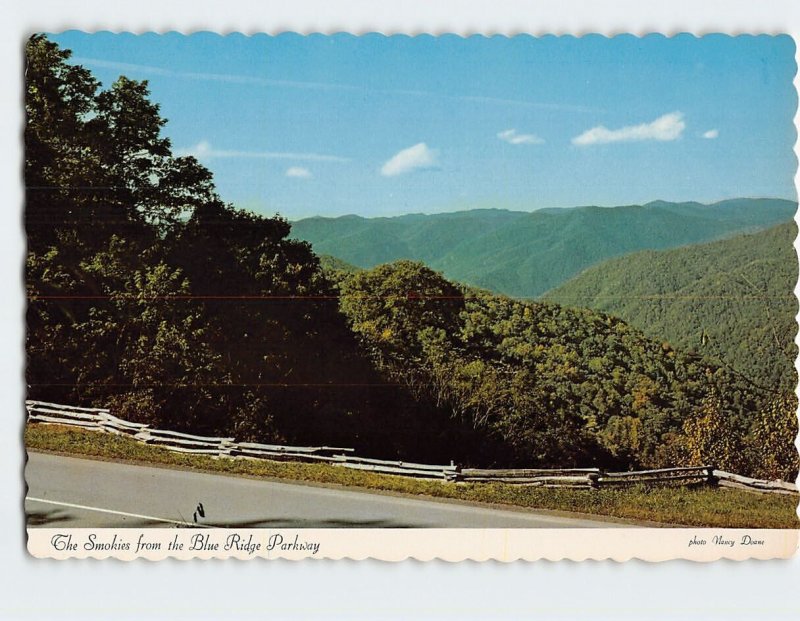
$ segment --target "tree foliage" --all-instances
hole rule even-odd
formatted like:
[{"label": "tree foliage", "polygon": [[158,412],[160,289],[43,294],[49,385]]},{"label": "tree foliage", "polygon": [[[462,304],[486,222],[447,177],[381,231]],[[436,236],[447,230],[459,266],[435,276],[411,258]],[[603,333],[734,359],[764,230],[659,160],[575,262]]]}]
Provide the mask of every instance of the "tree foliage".
[{"label": "tree foliage", "polygon": [[553,304],[523,302],[467,288],[457,288],[422,264],[403,261],[344,277],[341,306],[362,343],[385,372],[467,424],[506,447],[499,463],[558,465],[593,464],[619,467],[709,463],[739,472],[760,473],[778,472],[788,477],[797,469],[793,439],[794,399],[759,390],[727,368],[646,338],[620,319],[586,310],[570,309]]},{"label": "tree foliage", "polygon": [[586,307],[616,315],[645,332],[648,336],[668,339],[676,347],[693,350],[728,366],[760,386],[792,391],[798,382],[794,365],[798,350],[794,342],[797,331],[797,301],[793,293],[798,276],[797,260],[793,245],[798,230],[793,221],[754,234],[742,235],[721,241],[666,251],[637,253],[597,265],[547,295],[545,299],[565,305]]},{"label": "tree foliage", "polygon": [[741,464],[748,471],[788,476],[798,465],[786,443],[793,432],[790,398],[764,404],[763,396],[725,368],[646,337],[621,320],[596,312],[515,300],[460,286],[418,262],[402,261],[363,272],[329,260],[327,273],[307,243],[290,238],[290,223],[278,216],[268,218],[226,205],[215,192],[211,173],[192,157],[176,157],[162,132],[165,122],[144,83],[122,77],[105,90],[85,69],[69,63],[69,54],[38,34],[26,43],[26,224],[29,244],[26,263],[28,383],[31,398],[112,407],[123,416],[165,428],[234,436],[238,439],[351,446],[368,455],[481,465],[613,466],[657,465],[677,456],[686,461],[758,455]]}]

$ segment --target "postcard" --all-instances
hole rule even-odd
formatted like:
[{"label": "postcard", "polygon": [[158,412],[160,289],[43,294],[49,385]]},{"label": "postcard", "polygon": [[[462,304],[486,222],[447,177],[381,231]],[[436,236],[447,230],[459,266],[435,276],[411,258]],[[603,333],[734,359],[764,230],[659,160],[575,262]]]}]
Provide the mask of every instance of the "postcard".
[{"label": "postcard", "polygon": [[25,42],[26,385],[26,515],[28,552],[36,558],[307,558],[487,560],[787,558],[798,550],[797,286],[795,41],[788,35],[456,36],[64,32],[34,34]]}]

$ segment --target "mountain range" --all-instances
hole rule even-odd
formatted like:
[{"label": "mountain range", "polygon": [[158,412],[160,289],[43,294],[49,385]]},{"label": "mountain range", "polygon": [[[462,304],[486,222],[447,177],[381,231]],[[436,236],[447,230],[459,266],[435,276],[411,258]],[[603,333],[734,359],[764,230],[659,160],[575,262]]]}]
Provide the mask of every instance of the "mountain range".
[{"label": "mountain range", "polygon": [[436,214],[411,214],[389,218],[367,218],[351,215],[334,218],[314,217],[292,222],[292,236],[311,243],[316,253],[330,255],[358,267],[367,268],[401,259],[421,261],[453,280],[516,297],[535,298],[559,286],[588,268],[608,259],[642,250],[660,250],[717,240],[738,234],[758,231],[792,219],[797,207],[797,202],[780,199],[731,199],[707,205],[695,202],[675,203],[657,201],[645,204],[614,207],[591,206],[526,212],[497,209],[482,209]]},{"label": "mountain range", "polygon": [[618,316],[653,338],[662,338],[685,350],[693,350],[709,358],[720,360],[760,385],[793,389],[797,382],[794,364],[798,352],[795,344],[797,301],[793,293],[798,276],[798,265],[793,243],[798,229],[793,221],[755,234],[742,235],[720,241],[664,251],[644,251],[607,261],[593,267],[546,295],[545,299],[565,306],[590,308]]}]

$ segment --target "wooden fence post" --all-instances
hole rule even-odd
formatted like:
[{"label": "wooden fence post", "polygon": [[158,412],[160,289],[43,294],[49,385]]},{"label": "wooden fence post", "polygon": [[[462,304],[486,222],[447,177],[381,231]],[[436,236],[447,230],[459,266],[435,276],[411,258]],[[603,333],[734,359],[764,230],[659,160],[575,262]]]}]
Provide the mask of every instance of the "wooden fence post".
[{"label": "wooden fence post", "polygon": [[714,465],[709,465],[707,468],[708,472],[707,483],[709,486],[716,487],[718,486],[719,480],[714,474],[716,469]]}]

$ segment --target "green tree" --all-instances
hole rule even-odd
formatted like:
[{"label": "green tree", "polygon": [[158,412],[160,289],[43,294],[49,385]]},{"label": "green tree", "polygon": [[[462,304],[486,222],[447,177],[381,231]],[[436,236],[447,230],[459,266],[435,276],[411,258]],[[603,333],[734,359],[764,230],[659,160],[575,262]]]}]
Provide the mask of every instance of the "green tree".
[{"label": "green tree", "polygon": [[798,433],[798,420],[797,416],[798,404],[797,397],[791,393],[770,399],[757,413],[749,440],[752,458],[755,463],[753,469],[754,474],[759,477],[792,481],[796,480],[800,466],[800,457],[794,443]]},{"label": "green tree", "polygon": [[192,157],[173,157],[170,142],[160,133],[167,120],[160,117],[159,106],[148,99],[150,95],[147,81],[136,82],[123,76],[96,97],[95,115],[87,124],[86,128],[98,150],[104,155],[103,163],[114,183],[109,196],[119,204],[132,210],[127,216],[129,220],[143,219],[152,224],[162,233],[171,229],[201,206],[218,200],[215,193],[211,174]]},{"label": "green tree", "polygon": [[744,450],[744,433],[730,418],[725,415],[721,401],[717,395],[712,395],[704,401],[698,413],[684,422],[683,429],[684,434],[680,448],[688,465],[711,465],[719,469],[734,472],[740,472],[749,470]]},{"label": "green tree", "polygon": [[392,264],[383,265],[369,271],[359,272],[345,282],[342,288],[342,310],[348,317],[355,332],[378,359],[384,362],[405,362],[421,359],[426,342],[438,339],[447,340],[457,330],[459,313],[464,306],[463,294],[457,287],[432,270],[419,263],[408,261],[399,261]]},{"label": "green tree", "polygon": [[29,250],[40,251],[57,241],[65,228],[72,229],[81,218],[99,208],[103,188],[108,184],[102,172],[99,154],[90,147],[87,120],[94,113],[95,95],[100,85],[85,68],[66,63],[72,53],[61,49],[41,35],[33,35],[26,44],[25,95],[26,124],[25,129],[25,180],[26,202],[25,218]]}]

